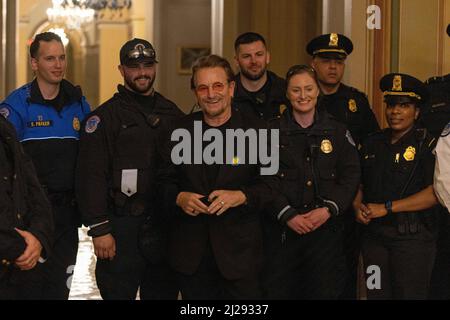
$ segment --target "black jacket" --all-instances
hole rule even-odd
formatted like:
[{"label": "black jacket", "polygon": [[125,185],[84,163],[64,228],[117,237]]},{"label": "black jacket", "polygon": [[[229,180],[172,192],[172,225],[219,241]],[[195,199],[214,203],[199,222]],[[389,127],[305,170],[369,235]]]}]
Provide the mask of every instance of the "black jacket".
[{"label": "black jacket", "polygon": [[260,98],[255,99],[248,95],[241,82],[240,78],[240,74],[236,75],[234,80],[236,84],[233,101],[233,106],[243,112],[247,112],[250,114],[267,121],[283,113],[288,103],[286,96],[286,85],[285,80],[277,76],[274,72],[269,71],[267,72],[269,84],[267,88],[266,92],[262,92]]},{"label": "black jacket", "polygon": [[379,130],[379,126],[375,117],[371,109],[367,98],[363,93],[352,87],[347,86],[341,83],[337,92],[330,95],[325,95],[321,97],[320,106],[336,119],[347,126],[358,148],[359,148],[363,141],[367,138],[369,134]]},{"label": "black jacket", "polygon": [[310,128],[301,128],[294,120],[290,110],[279,119],[271,120],[270,127],[280,128],[280,169],[278,173],[277,194],[274,201],[268,210],[269,215],[283,224],[298,213],[305,213],[317,207],[328,207],[333,216],[342,215],[350,205],[355,195],[360,182],[360,166],[357,151],[351,138],[345,126],[335,120],[325,112],[316,112],[314,123]]},{"label": "black jacket", "polygon": [[[169,245],[169,260],[172,267],[179,272],[190,275],[196,271],[209,244],[210,245],[219,269],[223,276],[228,279],[238,279],[251,273],[257,273],[261,265],[262,259],[262,231],[260,223],[260,213],[271,197],[272,192],[270,186],[260,174],[260,164],[219,165],[216,179],[212,183],[208,181],[206,165],[187,164],[173,165],[171,157],[172,147],[177,143],[173,142],[167,144],[163,153],[165,167],[161,174],[159,191],[164,202],[173,206],[174,220]],[[247,198],[247,204],[228,209],[225,213],[220,216],[203,214],[193,217],[183,212],[180,207],[175,206],[177,194],[182,191],[208,195],[215,190],[242,190]],[[229,129],[241,128],[245,131],[251,128],[263,128],[266,124],[255,117],[233,110],[232,116],[227,125]],[[184,117],[176,127],[183,128],[189,132],[192,138],[194,135],[194,121],[202,122],[203,116],[202,111]]]},{"label": "black jacket", "polygon": [[[145,108],[138,103],[131,92],[120,85],[116,94],[88,116],[82,127],[80,141],[80,151],[78,161],[76,191],[83,222],[86,226],[92,226],[106,221],[110,215],[138,215],[151,212],[155,205],[155,175],[158,168],[157,145],[161,143],[161,134],[173,120],[183,114],[174,103],[155,92],[151,104]],[[122,189],[122,177],[126,174],[126,170],[137,170],[137,190]],[[90,235],[99,236],[111,232],[110,224],[106,223],[96,228],[91,228]]]},{"label": "black jacket", "polygon": [[24,252],[26,245],[23,239],[13,228],[16,228],[28,231],[34,235],[40,242],[46,254],[49,255],[53,234],[53,221],[51,207],[38,180],[34,167],[29,157],[24,154],[22,146],[17,140],[14,128],[7,120],[0,116],[0,145],[2,157],[2,167],[0,171],[2,175],[0,186],[0,263],[5,264],[11,263],[16,259]]}]

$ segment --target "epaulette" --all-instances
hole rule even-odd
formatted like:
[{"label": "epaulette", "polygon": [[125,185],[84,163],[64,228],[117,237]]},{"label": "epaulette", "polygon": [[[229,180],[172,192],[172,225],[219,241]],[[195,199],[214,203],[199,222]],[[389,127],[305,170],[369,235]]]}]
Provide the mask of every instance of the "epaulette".
[{"label": "epaulette", "polygon": [[432,77],[425,81],[426,84],[431,84],[443,82],[450,82],[450,74],[448,74],[444,76],[438,76]]}]

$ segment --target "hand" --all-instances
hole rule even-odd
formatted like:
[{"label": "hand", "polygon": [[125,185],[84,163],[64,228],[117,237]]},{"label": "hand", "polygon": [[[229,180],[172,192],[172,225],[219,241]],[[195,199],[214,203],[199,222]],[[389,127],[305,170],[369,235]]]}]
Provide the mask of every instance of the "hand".
[{"label": "hand", "polygon": [[111,260],[115,257],[116,251],[116,246],[114,237],[109,233],[110,234],[102,235],[104,236],[95,237],[91,240],[93,241],[95,255],[100,259],[107,259]]},{"label": "hand", "polygon": [[201,213],[208,213],[208,207],[199,199],[205,196],[199,194],[188,192],[180,192],[177,197],[176,202],[177,205],[182,208],[183,211],[189,215],[193,216],[197,216]]},{"label": "hand", "polygon": [[21,230],[16,228],[15,230],[23,237],[26,244],[26,248],[22,255],[16,259],[15,264],[23,271],[31,270],[35,267],[40,257],[42,249],[42,246],[39,240],[32,234],[30,232]]},{"label": "hand", "polygon": [[386,209],[384,204],[374,204],[370,203],[366,205],[369,211],[367,215],[367,217],[371,219],[383,217],[383,216],[387,215],[387,209]]},{"label": "hand", "polygon": [[325,223],[331,216],[331,215],[327,208],[322,207],[312,210],[306,214],[303,215],[307,220],[311,222],[313,226],[313,230],[317,229]]},{"label": "hand", "polygon": [[368,218],[368,214],[370,211],[365,204],[361,203],[359,205],[355,205],[354,208],[356,219],[356,221],[362,224],[368,225],[372,219]]},{"label": "hand", "polygon": [[212,202],[208,208],[208,213],[213,214],[220,215],[230,208],[239,206],[245,203],[247,199],[244,193],[239,190],[235,191],[225,190],[216,190],[210,194],[208,198],[210,202]]},{"label": "hand", "polygon": [[308,233],[314,230],[314,226],[312,222],[305,218],[304,215],[296,215],[287,222],[288,227],[292,229],[293,231],[299,233],[297,234],[303,235]]}]

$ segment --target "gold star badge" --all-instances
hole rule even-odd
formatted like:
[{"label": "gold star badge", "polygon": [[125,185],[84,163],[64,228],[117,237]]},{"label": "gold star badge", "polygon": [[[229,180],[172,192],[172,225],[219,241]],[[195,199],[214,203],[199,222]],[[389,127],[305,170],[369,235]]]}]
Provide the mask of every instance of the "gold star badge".
[{"label": "gold star badge", "polygon": [[79,131],[80,129],[80,122],[78,118],[79,117],[74,117],[73,122],[73,126],[74,130]]},{"label": "gold star badge", "polygon": [[321,149],[323,153],[328,154],[332,152],[333,151],[333,147],[332,144],[330,140],[323,140],[321,144]]},{"label": "gold star badge", "polygon": [[288,107],[284,104],[281,104],[279,107],[279,114],[282,115],[284,113],[287,108]]},{"label": "gold star badge", "polygon": [[392,91],[402,91],[402,79],[401,75],[395,75],[393,79],[393,84]]},{"label": "gold star badge", "polygon": [[338,34],[334,33],[331,33],[330,35],[330,39],[329,46],[334,47],[338,46],[338,40],[339,42]]},{"label": "gold star badge", "polygon": [[416,149],[414,147],[410,146],[411,147],[408,147],[403,155],[404,159],[407,161],[413,161],[415,159]]},{"label": "gold star badge", "polygon": [[357,104],[356,106],[356,101],[354,99],[350,99],[348,102],[348,106],[350,111],[354,113],[358,111]]}]

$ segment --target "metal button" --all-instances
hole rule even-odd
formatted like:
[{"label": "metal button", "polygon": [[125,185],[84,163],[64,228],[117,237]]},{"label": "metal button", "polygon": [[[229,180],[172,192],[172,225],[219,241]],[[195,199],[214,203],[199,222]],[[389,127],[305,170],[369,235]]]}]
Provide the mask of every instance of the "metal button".
[{"label": "metal button", "polygon": [[284,178],[285,174],[283,173],[281,173],[280,176],[282,178]]},{"label": "metal button", "polygon": [[307,208],[308,206],[309,205],[304,205],[304,208]]},{"label": "metal button", "polygon": [[307,157],[306,160],[308,163],[310,161],[310,157]]},{"label": "metal button", "polygon": [[9,266],[10,264],[10,262],[8,260],[4,259],[3,258],[2,263],[4,266]]},{"label": "metal button", "polygon": [[313,185],[312,181],[307,181],[306,185],[309,187],[311,187]]},{"label": "metal button", "polygon": [[18,212],[17,217],[20,221],[21,217],[21,214],[19,213]]},{"label": "metal button", "polygon": [[9,179],[7,178],[9,177],[5,176],[4,175],[3,180],[7,181]]}]

